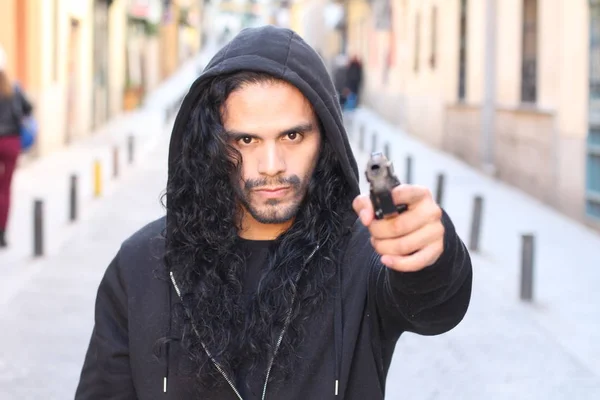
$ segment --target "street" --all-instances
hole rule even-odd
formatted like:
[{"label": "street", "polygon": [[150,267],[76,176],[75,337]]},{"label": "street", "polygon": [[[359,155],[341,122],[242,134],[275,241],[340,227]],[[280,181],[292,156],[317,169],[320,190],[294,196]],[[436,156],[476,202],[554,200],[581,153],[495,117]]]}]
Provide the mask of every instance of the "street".
[{"label": "street", "polygon": [[[447,175],[443,206],[451,216],[462,239],[468,242],[473,196],[480,193],[485,200],[482,218],[481,252],[472,254],[474,269],[474,290],[470,309],[464,321],[453,331],[437,337],[423,337],[407,334],[400,338],[388,377],[387,399],[512,399],[600,399],[600,295],[595,287],[600,280],[600,235],[571,221],[518,191],[478,173],[455,159],[431,149],[387,124],[368,110],[357,110],[349,129],[361,172],[366,164],[366,152],[359,149],[359,126],[365,126],[364,148],[370,150],[372,133],[377,132],[376,149],[388,140],[397,174],[402,181],[405,174],[404,160],[407,153],[413,157],[413,182],[435,189],[435,175],[442,171]],[[145,224],[164,213],[159,199],[165,188],[169,125],[164,125],[158,132],[145,153],[93,206],[84,219],[60,233],[67,234],[46,257],[34,260],[15,256],[10,266],[2,262],[2,268],[11,272],[10,279],[0,283],[0,343],[0,399],[72,399],[93,323],[93,308],[97,286],[106,267],[124,239]],[[520,233],[533,232],[536,236],[534,301],[530,304],[519,301]],[[361,175],[363,193],[367,189]]]},{"label": "street", "polygon": [[[107,268],[127,238],[163,215],[171,134],[185,96],[189,95],[177,128],[200,130],[199,137],[184,137],[183,147],[217,149],[204,139],[220,112],[227,114],[220,130],[241,146],[256,143],[263,147],[241,147],[246,165],[268,174],[283,166],[303,177],[320,143],[339,142],[339,137],[317,138],[316,127],[330,129],[338,103],[358,167],[361,194],[370,194],[365,172],[372,153],[385,153],[401,183],[424,186],[452,221],[458,235],[470,252],[473,270],[472,296],[465,317],[454,329],[434,337],[405,333],[398,340],[386,379],[385,399],[401,400],[600,400],[600,0],[573,2],[526,0],[515,1],[419,0],[288,1],[126,0],[0,0],[0,327],[0,400],[73,400],[94,325],[97,290]],[[351,285],[351,296],[327,311],[335,310],[331,340],[331,370],[309,377],[316,387],[304,396],[320,400],[334,394],[326,374],[353,399],[372,400],[384,384],[364,385],[360,378],[347,382],[346,370],[361,373],[379,364],[364,330],[356,343],[343,339],[354,324],[347,317],[351,300],[363,301]],[[430,202],[407,201],[416,209],[414,223],[395,220],[413,232],[408,239],[382,227],[382,246],[412,255],[414,249],[441,250],[442,228],[435,217],[441,211]],[[173,390],[187,387],[171,380],[178,349],[166,345],[165,370],[136,373],[136,394],[148,382],[170,389],[159,398],[179,397]],[[246,182],[247,200],[259,195],[273,203],[302,186],[289,179],[269,188],[258,180]],[[423,310],[417,302],[403,301],[406,319],[429,315],[449,321],[448,302]],[[130,317],[151,306],[128,290],[129,336],[146,349]],[[439,291],[460,300],[463,294],[436,283],[433,267],[423,273],[431,290],[419,295],[432,300]],[[291,118],[298,126],[271,136],[301,147],[264,144],[272,129]],[[221,353],[205,350],[234,391],[244,376],[228,377],[228,363],[219,364]],[[228,340],[194,313],[188,313],[197,332]],[[213,316],[242,315],[238,305],[223,308],[221,296],[204,297],[217,299]],[[297,91],[283,86],[254,91],[253,82],[272,84],[270,76],[296,85]],[[120,273],[116,280],[137,283],[133,291],[154,296],[158,292]],[[200,224],[184,224],[182,245],[188,245]],[[248,317],[246,327],[262,338],[268,329]],[[252,239],[265,236],[263,227],[244,220]],[[210,183],[208,175],[188,166],[180,172]],[[164,293],[166,306],[179,300],[179,288]],[[245,269],[263,266],[253,249]],[[325,241],[339,224],[331,222],[319,233]],[[281,336],[271,350],[278,358],[286,343]],[[28,127],[35,127],[31,146],[26,146]],[[280,367],[270,359],[266,378]],[[197,281],[181,278],[182,292]],[[282,282],[252,282],[260,288]],[[351,350],[362,354],[349,364]],[[262,397],[277,396],[265,386]],[[368,308],[361,323],[374,318]],[[203,214],[182,212],[183,219]],[[146,259],[131,262],[142,268]],[[221,175],[221,165],[209,165]],[[277,299],[270,307],[286,305]]]}]

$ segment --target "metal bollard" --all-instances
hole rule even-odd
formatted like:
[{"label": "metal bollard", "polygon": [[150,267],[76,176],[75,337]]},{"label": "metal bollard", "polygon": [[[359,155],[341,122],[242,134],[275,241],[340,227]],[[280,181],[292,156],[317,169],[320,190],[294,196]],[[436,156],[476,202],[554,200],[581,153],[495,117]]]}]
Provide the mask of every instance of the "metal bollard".
[{"label": "metal bollard", "polygon": [[44,252],[43,229],[43,201],[37,198],[34,202],[34,238],[34,242],[33,251],[34,257],[38,257],[43,256]]},{"label": "metal bollard", "polygon": [[481,221],[483,205],[483,200],[481,196],[476,196],[474,200],[473,214],[472,218],[471,231],[469,245],[469,250],[475,252],[479,252],[479,246],[481,226]]},{"label": "metal bollard", "polygon": [[102,172],[101,163],[98,159],[94,163],[94,196],[96,197],[100,197],[102,193]]},{"label": "metal bollard", "polygon": [[409,154],[406,158],[406,164],[405,179],[405,183],[407,184],[411,184],[412,182],[412,158]]},{"label": "metal bollard", "polygon": [[371,139],[371,151],[372,153],[377,151],[377,132],[373,132]]},{"label": "metal bollard", "polygon": [[117,178],[119,174],[119,150],[118,146],[114,146],[113,149],[113,178]]},{"label": "metal bollard", "polygon": [[531,234],[522,235],[522,246],[521,269],[520,296],[522,301],[531,301],[533,298],[533,281],[534,263],[535,237]]},{"label": "metal bollard", "polygon": [[443,173],[439,173],[437,176],[436,200],[437,204],[441,207],[442,207],[443,196],[444,192],[445,180],[445,176]]},{"label": "metal bollard", "polygon": [[78,183],[78,179],[76,175],[71,175],[70,182],[70,192],[69,196],[70,200],[69,205],[69,219],[72,223],[77,220],[78,209],[77,204],[77,195],[78,191],[77,189]]},{"label": "metal bollard", "polygon": [[365,130],[364,125],[362,125],[360,126],[359,135],[359,149],[360,151],[364,151],[364,142]]},{"label": "metal bollard", "polygon": [[133,134],[130,134],[128,138],[128,160],[129,164],[132,164],[134,161],[134,138]]}]

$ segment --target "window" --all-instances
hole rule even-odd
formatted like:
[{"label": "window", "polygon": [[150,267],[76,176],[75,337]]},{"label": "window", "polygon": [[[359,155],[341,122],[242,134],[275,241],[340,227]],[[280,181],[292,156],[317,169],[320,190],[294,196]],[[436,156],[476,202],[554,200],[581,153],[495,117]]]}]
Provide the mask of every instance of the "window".
[{"label": "window", "polygon": [[420,44],[420,14],[418,13],[416,14],[415,27],[415,33],[414,54],[414,72],[418,72],[419,68],[419,64]]},{"label": "window", "polygon": [[466,71],[467,49],[467,0],[460,0],[459,45],[459,62],[458,97],[459,101],[464,101],[466,96]]},{"label": "window", "polygon": [[524,103],[535,103],[537,99],[537,0],[523,0],[523,19],[522,42],[522,59],[521,82],[521,101]]},{"label": "window", "polygon": [[436,64],[437,42],[437,7],[433,6],[431,14],[431,46],[430,51],[431,51],[429,63],[431,68],[435,69]]}]

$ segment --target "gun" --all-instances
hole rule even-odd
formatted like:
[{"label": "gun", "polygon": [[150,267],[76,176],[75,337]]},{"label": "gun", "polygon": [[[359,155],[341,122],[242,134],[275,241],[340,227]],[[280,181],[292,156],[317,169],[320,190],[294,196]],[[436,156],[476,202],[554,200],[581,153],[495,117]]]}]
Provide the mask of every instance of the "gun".
[{"label": "gun", "polygon": [[401,184],[399,180],[394,174],[393,165],[382,152],[374,152],[369,159],[365,173],[370,186],[370,198],[373,204],[375,214],[375,218],[379,220],[399,214],[409,209],[406,204],[395,205],[393,201],[392,192],[393,188]]}]

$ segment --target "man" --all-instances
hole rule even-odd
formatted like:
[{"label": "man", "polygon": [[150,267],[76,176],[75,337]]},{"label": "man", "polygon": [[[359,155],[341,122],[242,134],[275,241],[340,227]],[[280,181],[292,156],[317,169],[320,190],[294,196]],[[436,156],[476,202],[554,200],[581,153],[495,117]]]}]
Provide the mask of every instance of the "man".
[{"label": "man", "polygon": [[151,223],[125,241],[107,270],[98,290],[95,324],[75,399],[289,399],[383,399],[387,371],[399,336],[407,331],[425,335],[441,334],[455,327],[466,313],[470,299],[472,275],[470,259],[448,216],[436,205],[427,189],[404,184],[393,190],[395,202],[408,204],[408,211],[388,220],[374,220],[373,208],[367,197],[359,196],[359,172],[344,129],[334,86],[320,58],[304,41],[290,30],[270,26],[244,30],[218,53],[190,89],[177,116],[170,144],[165,218]]}]

